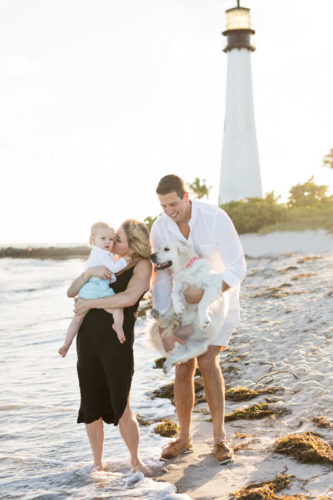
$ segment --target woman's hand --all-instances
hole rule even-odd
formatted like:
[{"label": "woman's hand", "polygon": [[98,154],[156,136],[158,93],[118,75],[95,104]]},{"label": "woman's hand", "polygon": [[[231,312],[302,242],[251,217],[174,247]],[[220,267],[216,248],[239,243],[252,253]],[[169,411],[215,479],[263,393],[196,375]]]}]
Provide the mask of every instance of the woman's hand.
[{"label": "woman's hand", "polygon": [[85,272],[88,273],[89,279],[92,277],[95,277],[103,279],[110,279],[111,277],[111,272],[106,267],[102,266],[95,266],[90,268]]},{"label": "woman's hand", "polygon": [[201,289],[199,289],[194,286],[189,286],[184,292],[184,296],[186,300],[189,304],[198,304],[200,301],[203,295],[204,291]]},{"label": "woman's hand", "polygon": [[74,312],[76,316],[79,316],[87,313],[90,309],[92,305],[91,306],[91,301],[82,299],[80,298],[75,298],[74,301],[75,302],[74,307]]}]

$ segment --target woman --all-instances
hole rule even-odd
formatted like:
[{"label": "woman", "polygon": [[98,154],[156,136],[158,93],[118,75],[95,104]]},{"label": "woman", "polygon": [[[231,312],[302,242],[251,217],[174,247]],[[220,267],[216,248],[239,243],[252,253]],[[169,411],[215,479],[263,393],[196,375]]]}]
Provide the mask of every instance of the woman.
[{"label": "woman", "polygon": [[[74,313],[79,314],[87,313],[78,333],[77,342],[78,361],[77,366],[81,396],[81,404],[78,417],[78,424],[84,421],[94,458],[95,465],[98,470],[103,470],[103,455],[104,433],[103,419],[106,423],[119,424],[120,433],[130,452],[132,468],[136,471],[140,471],[147,475],[151,475],[150,469],[143,464],[138,453],[139,443],[138,425],[129,405],[129,395],[133,371],[133,349],[135,314],[143,294],[149,289],[151,274],[149,232],[145,224],[132,220],[126,220],[117,231],[112,252],[122,257],[130,256],[132,260],[130,265],[117,275],[117,280],[112,286],[117,294],[100,299],[88,300],[76,299]],[[97,266],[89,269],[73,282],[67,293],[69,297],[76,297],[81,287],[92,277],[110,279],[110,271],[106,268]],[[119,341],[117,335],[112,328],[114,317],[103,309],[124,308],[124,329],[126,340],[122,345]]]}]

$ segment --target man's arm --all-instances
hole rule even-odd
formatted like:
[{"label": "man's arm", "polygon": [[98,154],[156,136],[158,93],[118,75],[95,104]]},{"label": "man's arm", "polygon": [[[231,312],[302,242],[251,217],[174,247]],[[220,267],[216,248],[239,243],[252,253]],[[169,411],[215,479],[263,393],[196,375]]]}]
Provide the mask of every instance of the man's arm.
[{"label": "man's arm", "polygon": [[222,275],[223,283],[222,291],[225,291],[225,289],[237,287],[242,282],[245,277],[246,271],[246,266],[244,254],[240,239],[230,218],[223,210],[219,210],[215,222],[215,226],[214,230],[219,251],[225,267],[225,269]]}]

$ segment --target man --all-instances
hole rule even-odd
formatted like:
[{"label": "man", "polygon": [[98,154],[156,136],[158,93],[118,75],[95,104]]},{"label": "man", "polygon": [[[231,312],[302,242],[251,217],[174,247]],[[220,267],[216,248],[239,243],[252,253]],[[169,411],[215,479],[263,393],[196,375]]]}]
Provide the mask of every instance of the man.
[{"label": "man", "polygon": [[[209,259],[214,270],[222,275],[223,281],[222,292],[228,296],[229,308],[221,331],[207,352],[197,358],[203,378],[206,397],[212,418],[214,438],[214,451],[217,461],[222,464],[232,460],[233,452],[227,441],[224,426],[224,382],[219,363],[219,351],[225,349],[232,332],[239,322],[239,289],[246,272],[244,255],[238,235],[228,215],[216,206],[197,200],[190,200],[182,179],[175,175],[167,175],[160,180],[156,191],[164,212],[154,223],[151,230],[151,241],[153,253],[168,241],[173,239],[190,242],[198,255]],[[167,446],[162,453],[162,458],[168,459],[174,458],[192,446],[190,431],[191,418],[194,402],[194,386],[195,358],[183,363],[177,364],[174,390],[176,407],[180,429],[178,439]],[[163,314],[171,302],[172,282],[170,270],[153,272],[153,306]],[[200,301],[203,291],[193,287],[188,287],[184,294],[187,302],[194,304]],[[174,347],[175,342],[182,342],[175,334],[163,340],[164,349],[168,352]]]}]

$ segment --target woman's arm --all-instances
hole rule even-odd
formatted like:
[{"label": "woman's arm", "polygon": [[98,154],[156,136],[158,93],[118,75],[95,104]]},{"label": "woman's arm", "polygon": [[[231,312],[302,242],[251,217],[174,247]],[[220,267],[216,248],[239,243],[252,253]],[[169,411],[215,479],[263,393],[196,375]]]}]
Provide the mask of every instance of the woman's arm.
[{"label": "woman's arm", "polygon": [[74,312],[78,315],[86,313],[90,309],[94,308],[101,309],[110,309],[128,307],[134,305],[137,301],[149,288],[152,269],[150,262],[147,260],[141,260],[136,265],[134,269],[133,275],[128,284],[127,288],[122,292],[116,293],[115,295],[102,298],[99,299],[85,300],[80,299],[75,303]]},{"label": "woman's arm", "polygon": [[84,272],[77,278],[73,282],[70,286],[67,291],[67,295],[70,299],[76,297],[79,292],[81,288],[90,278],[94,277],[98,277],[104,279],[110,279],[111,273],[106,267],[102,266],[95,266],[90,268]]}]

